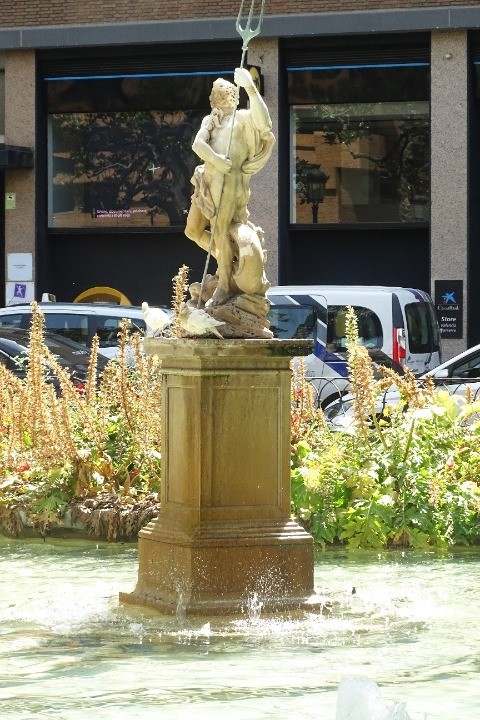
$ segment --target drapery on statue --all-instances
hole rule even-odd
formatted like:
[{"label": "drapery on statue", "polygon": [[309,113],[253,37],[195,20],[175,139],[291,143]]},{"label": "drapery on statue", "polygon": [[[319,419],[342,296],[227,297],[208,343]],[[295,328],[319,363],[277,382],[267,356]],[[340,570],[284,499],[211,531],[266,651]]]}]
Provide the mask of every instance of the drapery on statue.
[{"label": "drapery on statue", "polygon": [[[266,316],[269,304],[264,295],[269,286],[264,270],[266,256],[261,228],[255,227],[249,220],[248,202],[250,195],[250,177],[262,169],[270,157],[275,141],[268,109],[259,93],[248,70],[242,67],[235,70],[235,83],[246,90],[250,103],[249,109],[236,109],[238,91],[234,84],[219,78],[213,84],[210,100],[212,111],[203,120],[192,147],[194,151],[204,162],[195,169],[192,179],[194,190],[185,232],[188,237],[216,258],[218,266],[216,276],[207,276],[207,281],[203,284],[201,305],[206,302],[206,311],[226,325],[220,329],[224,337],[271,337]],[[200,282],[190,286],[191,303],[198,302]]]}]

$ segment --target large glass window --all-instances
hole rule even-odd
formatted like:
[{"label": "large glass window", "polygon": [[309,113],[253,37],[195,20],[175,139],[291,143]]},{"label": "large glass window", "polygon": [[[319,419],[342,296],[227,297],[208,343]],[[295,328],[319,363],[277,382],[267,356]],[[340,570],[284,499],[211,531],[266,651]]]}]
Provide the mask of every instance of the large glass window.
[{"label": "large glass window", "polygon": [[191,150],[191,144],[204,112],[192,111],[165,112],[159,111],[140,111],[134,112],[52,114],[49,118],[50,157],[49,178],[49,226],[53,228],[86,228],[167,226],[183,224],[189,207],[192,189],[189,181],[198,160]]},{"label": "large glass window", "polygon": [[396,63],[291,67],[288,72],[290,113],[290,166],[291,188],[290,222],[299,224],[322,223],[415,223],[428,221],[430,211],[430,124],[429,117],[428,62],[402,64]]},{"label": "large glass window", "polygon": [[210,111],[209,95],[216,76],[232,80],[233,71],[221,66],[219,70],[140,72],[111,72],[104,68],[99,75],[68,76],[58,63],[59,71],[45,77],[48,107],[48,220],[50,228],[102,229],[119,227],[128,228],[147,228],[167,226],[183,226],[189,209],[192,190],[190,179],[199,160],[192,151],[191,146],[202,119]]}]

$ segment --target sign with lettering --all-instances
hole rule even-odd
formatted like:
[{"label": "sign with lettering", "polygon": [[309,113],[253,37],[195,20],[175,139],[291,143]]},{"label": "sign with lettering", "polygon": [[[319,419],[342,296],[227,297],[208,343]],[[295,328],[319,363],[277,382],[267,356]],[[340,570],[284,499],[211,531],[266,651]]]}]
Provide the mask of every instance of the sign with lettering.
[{"label": "sign with lettering", "polygon": [[463,337],[463,280],[435,280],[435,295],[434,300],[437,317],[440,328],[441,337],[447,339],[457,339]]},{"label": "sign with lettering", "polygon": [[33,280],[33,253],[7,253],[7,280],[15,282],[24,282]]}]

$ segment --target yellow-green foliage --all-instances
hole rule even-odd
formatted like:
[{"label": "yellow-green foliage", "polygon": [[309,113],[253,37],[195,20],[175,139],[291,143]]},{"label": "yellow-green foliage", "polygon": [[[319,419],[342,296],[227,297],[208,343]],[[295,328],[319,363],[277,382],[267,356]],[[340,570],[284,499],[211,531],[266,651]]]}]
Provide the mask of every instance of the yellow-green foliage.
[{"label": "yellow-green foliage", "polygon": [[[401,545],[422,548],[433,545],[480,543],[480,418],[480,402],[472,402],[472,394],[467,392],[464,398],[435,387],[430,377],[419,382],[407,368],[403,377],[389,369],[383,369],[383,378],[376,380],[368,353],[358,342],[355,316],[350,308],[348,315],[348,351],[351,393],[353,400],[354,421],[345,432],[302,433],[292,455],[292,502],[294,513],[320,544],[342,542],[353,548],[381,548]],[[377,399],[392,385],[398,389],[401,401],[378,414]]]},{"label": "yellow-green foliage", "polygon": [[[94,340],[88,378],[85,389],[80,392],[72,382],[68,371],[60,365],[45,344],[43,316],[34,302],[30,338],[30,345],[25,379],[20,379],[0,364],[0,510],[19,506],[25,498],[25,504],[37,509],[47,518],[59,513],[73,496],[113,492],[127,499],[158,491],[160,478],[161,420],[161,387],[158,363],[155,358],[145,356],[141,351],[139,333],[131,334],[126,320],[120,329],[120,349],[118,358],[109,362],[101,377],[97,377],[98,340]],[[46,380],[46,367],[58,378],[59,392]]]},{"label": "yellow-green foliage", "polygon": [[311,383],[307,381],[305,362],[303,358],[299,358],[291,363],[292,374],[291,389],[291,437],[292,447],[295,448],[299,442],[305,440],[312,435],[316,436],[317,443],[325,433],[329,433],[323,412],[316,404],[315,390]]},{"label": "yellow-green foliage", "polygon": [[368,431],[370,425],[376,394],[375,382],[372,363],[367,349],[362,345],[358,343],[358,323],[353,307],[348,307],[346,321],[346,328],[348,363],[352,395],[354,399],[354,414],[357,431],[360,435],[365,435]]},{"label": "yellow-green foliage", "polygon": [[179,319],[179,315],[182,303],[185,299],[187,292],[187,288],[189,269],[187,265],[181,265],[177,274],[173,279],[173,322],[171,332],[172,337],[181,337]]}]

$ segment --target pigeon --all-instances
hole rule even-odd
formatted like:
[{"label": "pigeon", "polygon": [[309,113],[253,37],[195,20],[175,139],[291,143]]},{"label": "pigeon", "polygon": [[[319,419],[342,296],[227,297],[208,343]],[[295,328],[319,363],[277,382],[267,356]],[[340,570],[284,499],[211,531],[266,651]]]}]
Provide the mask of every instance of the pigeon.
[{"label": "pigeon", "polygon": [[205,335],[212,334],[222,339],[224,339],[218,330],[218,326],[224,325],[225,323],[217,320],[202,309],[192,307],[184,304],[179,313],[179,325],[191,335]]},{"label": "pigeon", "polygon": [[152,330],[152,335],[155,335],[158,330],[162,337],[165,328],[172,323],[172,319],[165,311],[160,308],[154,307],[149,307],[148,302],[143,302],[141,307],[142,309],[144,319],[148,329]]}]

